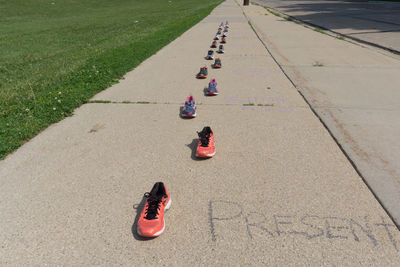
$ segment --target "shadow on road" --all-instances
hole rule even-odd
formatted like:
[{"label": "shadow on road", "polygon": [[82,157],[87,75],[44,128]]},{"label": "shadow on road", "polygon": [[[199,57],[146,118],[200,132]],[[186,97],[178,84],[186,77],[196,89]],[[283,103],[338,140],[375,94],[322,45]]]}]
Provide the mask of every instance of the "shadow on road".
[{"label": "shadow on road", "polygon": [[191,143],[186,145],[186,146],[190,148],[192,152],[191,154],[191,158],[196,161],[201,161],[209,159],[207,158],[200,158],[196,157],[196,153],[198,141],[197,137],[196,139],[193,139]]}]

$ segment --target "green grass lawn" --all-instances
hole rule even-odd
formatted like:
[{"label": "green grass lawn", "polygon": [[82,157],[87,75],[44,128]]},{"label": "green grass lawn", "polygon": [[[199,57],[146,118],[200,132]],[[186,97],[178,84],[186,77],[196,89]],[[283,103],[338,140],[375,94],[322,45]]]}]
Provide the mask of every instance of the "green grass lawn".
[{"label": "green grass lawn", "polygon": [[41,0],[0,0],[0,160],[50,124],[58,121],[71,114],[75,108],[89,100],[91,96],[117,82],[120,77],[180,35],[207,15],[221,0]]}]

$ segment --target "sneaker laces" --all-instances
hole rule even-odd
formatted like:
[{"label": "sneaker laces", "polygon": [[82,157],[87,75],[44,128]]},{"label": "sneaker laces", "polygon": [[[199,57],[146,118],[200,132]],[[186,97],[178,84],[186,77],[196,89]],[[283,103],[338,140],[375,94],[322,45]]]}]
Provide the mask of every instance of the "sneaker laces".
[{"label": "sneaker laces", "polygon": [[198,132],[198,135],[200,139],[201,145],[203,147],[208,147],[208,146],[210,139],[210,133],[205,133],[202,131],[203,132]]},{"label": "sneaker laces", "polygon": [[154,196],[147,192],[143,195],[147,198],[147,205],[148,203],[147,209],[145,212],[146,216],[144,218],[148,220],[156,219],[159,212],[160,205],[162,201],[162,197],[160,197]]}]

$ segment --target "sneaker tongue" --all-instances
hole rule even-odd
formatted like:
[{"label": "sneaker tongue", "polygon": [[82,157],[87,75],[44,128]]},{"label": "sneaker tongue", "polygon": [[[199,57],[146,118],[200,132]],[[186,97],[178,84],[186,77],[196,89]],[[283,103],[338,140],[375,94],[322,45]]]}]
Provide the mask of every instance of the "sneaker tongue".
[{"label": "sneaker tongue", "polygon": [[210,135],[209,131],[208,131],[205,129],[203,129],[203,131],[198,133],[201,144],[201,146],[206,147],[207,147],[209,143]]},{"label": "sneaker tongue", "polygon": [[156,219],[158,214],[158,211],[162,198],[157,196],[150,195],[150,196],[147,201],[148,201],[148,205],[145,218],[149,220]]}]

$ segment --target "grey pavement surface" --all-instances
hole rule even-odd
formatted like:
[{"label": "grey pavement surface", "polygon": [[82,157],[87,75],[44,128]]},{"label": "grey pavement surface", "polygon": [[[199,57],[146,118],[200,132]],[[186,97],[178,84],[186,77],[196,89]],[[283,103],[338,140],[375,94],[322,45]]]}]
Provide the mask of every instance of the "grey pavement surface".
[{"label": "grey pavement surface", "polygon": [[259,13],[266,11],[261,7],[254,6],[248,10],[250,19],[262,39],[280,64],[324,122],[352,160],[369,185],[396,222],[400,226],[400,145],[397,140],[400,135],[400,57],[389,53],[384,53],[377,48],[358,45],[337,39],[331,36],[325,35],[305,27],[272,15],[265,16]]},{"label": "grey pavement surface", "polygon": [[[206,18],[125,76],[124,80],[96,96],[94,100],[111,100],[117,103],[87,104],[76,110],[74,115],[50,127],[0,163],[0,215],[1,265],[90,265],[169,266],[354,265],[396,266],[400,261],[400,233],[329,134],[253,33],[239,6],[233,0],[228,0],[219,6]],[[166,230],[161,237],[143,241],[135,233],[137,215],[143,202],[143,193],[150,190],[154,182],[165,181],[172,198],[172,207],[166,214]],[[210,76],[217,79],[221,95],[207,98],[201,93],[208,81],[194,78],[200,67],[211,62],[203,60],[220,21],[226,19],[232,22],[225,53],[222,57],[222,70],[210,70]],[[197,131],[207,124],[214,128],[217,154],[210,160],[197,160],[193,157]],[[198,100],[198,118],[185,121],[179,117],[179,110],[189,92]],[[124,103],[148,100],[149,104]],[[251,102],[256,106],[242,106]]]},{"label": "grey pavement surface", "polygon": [[364,1],[318,0],[257,0],[256,2],[263,3],[286,14],[301,20],[333,31],[347,36],[353,38],[394,50],[400,53],[400,2]]}]

